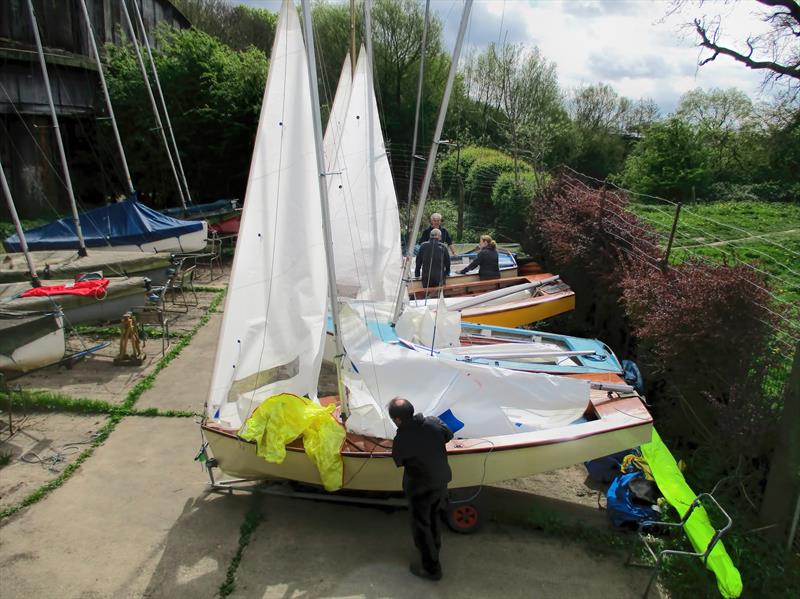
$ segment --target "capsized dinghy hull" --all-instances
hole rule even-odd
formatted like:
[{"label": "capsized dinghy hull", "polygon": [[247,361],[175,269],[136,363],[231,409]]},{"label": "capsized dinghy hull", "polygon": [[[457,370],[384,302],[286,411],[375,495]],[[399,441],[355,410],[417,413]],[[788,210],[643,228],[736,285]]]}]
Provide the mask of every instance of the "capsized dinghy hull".
[{"label": "capsized dinghy hull", "polygon": [[[471,487],[523,477],[564,467],[640,445],[650,438],[653,420],[637,395],[609,398],[604,391],[593,391],[589,417],[594,419],[548,430],[476,439],[455,439],[448,444],[448,460],[454,476],[449,488]],[[287,446],[286,458],[282,464],[269,463],[256,455],[256,444],[238,438],[235,431],[226,430],[213,424],[206,424],[201,428],[220,469],[229,476],[251,480],[279,478],[317,485],[322,485],[317,469],[305,453],[299,441]],[[402,492],[402,469],[396,467],[391,457],[391,440],[366,438],[349,434],[342,453],[344,462],[344,489],[367,491]]]},{"label": "capsized dinghy hull", "polygon": [[55,314],[43,314],[17,315],[8,312],[0,318],[0,372],[14,376],[55,363],[65,355],[65,341],[62,316]]}]

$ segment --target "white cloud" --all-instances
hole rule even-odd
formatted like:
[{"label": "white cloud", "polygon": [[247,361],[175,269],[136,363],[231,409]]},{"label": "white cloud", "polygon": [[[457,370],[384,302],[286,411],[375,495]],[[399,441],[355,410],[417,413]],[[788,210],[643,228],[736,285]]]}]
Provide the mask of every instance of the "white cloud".
[{"label": "white cloud", "polygon": [[[682,25],[699,16],[720,14],[724,17],[726,41],[741,40],[761,26],[757,16],[758,5],[752,0],[737,3],[707,2],[700,8],[690,6],[682,13],[665,18],[669,5],[665,0],[474,0],[466,44],[481,51],[491,42],[505,41],[538,47],[544,57],[556,64],[560,85],[565,90],[583,85],[602,83],[610,85],[621,94],[632,98],[649,97],[654,99],[665,113],[673,110],[682,94],[696,87],[707,89],[737,87],[755,99],[763,76],[723,56],[699,69],[697,65],[700,54],[693,32],[680,29]],[[444,40],[447,48],[453,47],[464,0],[431,0],[431,6],[444,23]],[[279,0],[230,0],[235,2],[275,10],[280,4]]]}]

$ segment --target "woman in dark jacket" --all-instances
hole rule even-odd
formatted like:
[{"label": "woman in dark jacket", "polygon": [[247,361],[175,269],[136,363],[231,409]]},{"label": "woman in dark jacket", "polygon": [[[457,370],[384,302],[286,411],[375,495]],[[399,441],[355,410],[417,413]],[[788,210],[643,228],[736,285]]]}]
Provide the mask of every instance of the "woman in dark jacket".
[{"label": "woman in dark jacket", "polygon": [[479,270],[478,274],[480,280],[488,280],[500,278],[499,265],[499,259],[496,247],[496,242],[488,235],[481,235],[479,243],[479,251],[475,259],[466,267],[460,271],[460,274],[464,274],[478,266]]}]

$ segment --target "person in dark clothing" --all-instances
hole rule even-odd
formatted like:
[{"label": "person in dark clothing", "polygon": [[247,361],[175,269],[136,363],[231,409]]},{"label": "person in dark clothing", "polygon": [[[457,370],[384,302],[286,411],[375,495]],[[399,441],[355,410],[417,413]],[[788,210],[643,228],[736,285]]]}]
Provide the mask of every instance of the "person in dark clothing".
[{"label": "person in dark clothing", "polygon": [[430,236],[430,240],[421,245],[416,258],[415,276],[422,276],[422,287],[437,287],[444,284],[449,273],[451,264],[449,254],[445,245],[441,241],[441,232],[437,229],[432,229]]},{"label": "person in dark clothing", "polygon": [[441,233],[441,240],[448,248],[451,254],[455,254],[452,238],[448,231],[441,225],[442,221],[442,215],[438,213],[433,213],[430,218],[431,225],[422,232],[419,243],[421,244],[429,240],[431,231],[435,229],[439,229]]},{"label": "person in dark clothing", "polygon": [[411,563],[410,570],[415,576],[438,581],[443,576],[438,554],[441,546],[440,511],[444,508],[447,497],[447,485],[453,477],[447,460],[446,444],[453,438],[453,432],[438,418],[414,414],[414,407],[407,399],[395,398],[390,402],[388,410],[390,416],[398,428],[392,447],[392,456],[397,467],[404,467],[403,488],[409,504],[413,539],[421,557],[421,563]]},{"label": "person in dark clothing", "polygon": [[480,280],[488,280],[500,278],[499,263],[499,259],[496,247],[496,242],[488,235],[481,235],[479,243],[479,251],[475,259],[466,267],[458,273],[465,274],[476,267],[479,267],[478,275]]}]

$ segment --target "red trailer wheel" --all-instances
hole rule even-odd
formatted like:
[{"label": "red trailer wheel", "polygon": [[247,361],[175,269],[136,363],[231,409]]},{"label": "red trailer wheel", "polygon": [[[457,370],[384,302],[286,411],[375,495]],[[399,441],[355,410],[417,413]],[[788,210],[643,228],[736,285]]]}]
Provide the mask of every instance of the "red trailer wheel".
[{"label": "red trailer wheel", "polygon": [[476,505],[469,503],[450,503],[447,509],[447,525],[455,532],[463,534],[469,534],[475,532],[479,527],[481,522],[479,512]]}]

